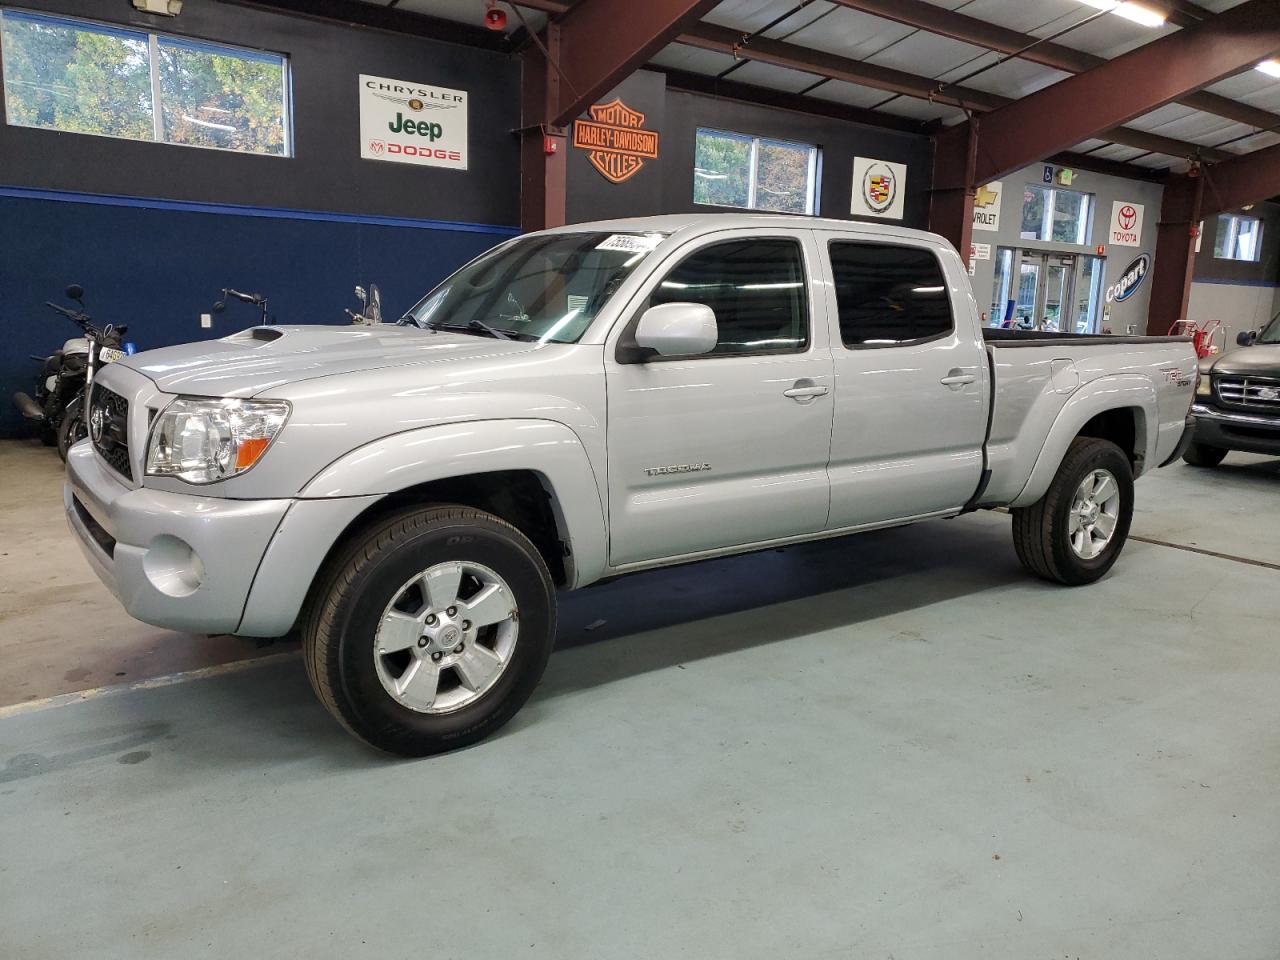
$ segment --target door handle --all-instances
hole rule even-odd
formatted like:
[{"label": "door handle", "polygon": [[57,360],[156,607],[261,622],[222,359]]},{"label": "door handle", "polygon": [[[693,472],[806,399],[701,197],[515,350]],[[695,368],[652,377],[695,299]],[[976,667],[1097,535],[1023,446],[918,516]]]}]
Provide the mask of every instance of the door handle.
[{"label": "door handle", "polygon": [[799,402],[807,402],[829,393],[829,386],[816,384],[807,379],[802,379],[790,388],[783,391],[783,395]]},{"label": "door handle", "polygon": [[965,373],[959,368],[952,368],[947,375],[940,380],[940,384],[955,388],[975,382],[977,378],[976,374],[970,373]]}]

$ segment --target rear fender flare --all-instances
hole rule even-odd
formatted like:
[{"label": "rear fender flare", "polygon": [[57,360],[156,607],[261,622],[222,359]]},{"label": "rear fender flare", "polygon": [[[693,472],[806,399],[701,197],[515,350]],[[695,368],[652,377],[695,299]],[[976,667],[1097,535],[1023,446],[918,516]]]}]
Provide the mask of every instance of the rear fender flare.
[{"label": "rear fender flare", "polygon": [[1151,427],[1158,423],[1157,393],[1149,377],[1136,374],[1118,374],[1093,380],[1075,392],[1059,412],[1049,431],[1026,484],[1009,506],[1022,507],[1036,502],[1044,495],[1057,472],[1071,443],[1092,418],[1109,410],[1125,408],[1139,408],[1143,417],[1136,426],[1137,444],[1146,464],[1153,463],[1158,431]]}]

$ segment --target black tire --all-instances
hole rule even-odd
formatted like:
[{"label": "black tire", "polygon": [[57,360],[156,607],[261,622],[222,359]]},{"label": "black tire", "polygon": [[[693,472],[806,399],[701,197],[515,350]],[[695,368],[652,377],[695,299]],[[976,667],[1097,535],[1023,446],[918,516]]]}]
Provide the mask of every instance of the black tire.
[{"label": "black tire", "polygon": [[63,416],[58,428],[57,443],[57,448],[60,458],[65,462],[69,448],[89,435],[83,419],[83,404],[78,396],[63,412]]},{"label": "black tire", "polygon": [[1209,468],[1218,466],[1223,460],[1229,451],[1223,448],[1215,447],[1193,441],[1183,454],[1184,461],[1193,466]]},{"label": "black tire", "polygon": [[[1130,530],[1133,508],[1133,476],[1130,461],[1116,444],[1100,439],[1079,437],[1072,441],[1056,475],[1042,498],[1031,506],[1012,509],[1014,545],[1019,559],[1025,568],[1041,578],[1068,585],[1081,585],[1094,582],[1106,574],[1119,556]],[[1109,542],[1094,558],[1084,559],[1072,549],[1070,534],[1070,513],[1074,496],[1086,476],[1096,469],[1106,469],[1115,478],[1121,494],[1116,525]]]},{"label": "black tire", "polygon": [[[531,542],[513,526],[488,513],[462,506],[434,506],[413,509],[382,519],[352,539],[320,573],[303,629],[303,653],[309,679],[321,703],[351,734],[377,748],[401,756],[422,756],[463,747],[490,735],[512,718],[532,693],[543,672],[554,642],[556,618],[555,588],[543,558]],[[383,612],[399,590],[415,574],[446,561],[468,561],[489,567],[504,579],[514,595],[518,611],[518,636],[506,667],[490,689],[475,700],[448,714],[420,713],[396,701],[381,684],[375,664],[374,641]]]}]

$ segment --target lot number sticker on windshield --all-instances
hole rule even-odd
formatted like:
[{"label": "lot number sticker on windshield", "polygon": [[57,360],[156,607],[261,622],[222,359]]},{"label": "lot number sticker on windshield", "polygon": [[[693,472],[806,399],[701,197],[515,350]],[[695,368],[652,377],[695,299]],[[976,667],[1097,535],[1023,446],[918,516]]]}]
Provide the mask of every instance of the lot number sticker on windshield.
[{"label": "lot number sticker on windshield", "polygon": [[616,234],[609,237],[598,245],[596,249],[601,250],[614,250],[627,253],[647,253],[656,248],[664,238],[658,235],[636,235]]}]

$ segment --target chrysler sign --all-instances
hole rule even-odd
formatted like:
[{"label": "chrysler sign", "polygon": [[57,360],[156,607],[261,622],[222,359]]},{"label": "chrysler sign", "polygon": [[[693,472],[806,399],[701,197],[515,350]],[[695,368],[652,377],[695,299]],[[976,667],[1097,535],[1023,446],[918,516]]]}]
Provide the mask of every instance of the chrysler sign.
[{"label": "chrysler sign", "polygon": [[460,169],[467,169],[468,146],[467,135],[467,93],[463,91],[374,76],[359,75],[361,158]]}]

